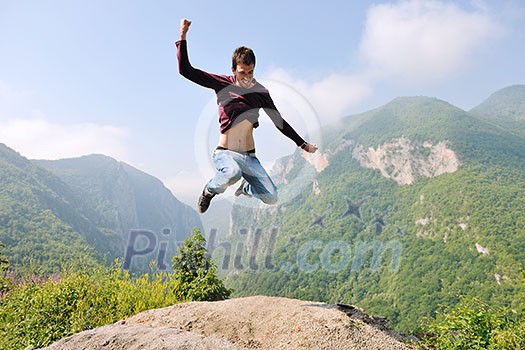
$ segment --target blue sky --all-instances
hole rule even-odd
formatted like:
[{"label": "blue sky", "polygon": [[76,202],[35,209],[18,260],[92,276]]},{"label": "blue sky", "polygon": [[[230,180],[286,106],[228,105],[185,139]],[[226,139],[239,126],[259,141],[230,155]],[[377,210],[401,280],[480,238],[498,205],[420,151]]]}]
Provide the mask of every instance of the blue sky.
[{"label": "blue sky", "polygon": [[[190,58],[194,66],[214,73],[229,74],[232,50],[241,45],[252,47],[257,55],[256,78],[268,87],[283,116],[303,135],[312,134],[317,127],[330,124],[345,116],[376,108],[398,96],[422,95],[440,98],[466,110],[478,105],[493,92],[509,85],[525,83],[525,2],[520,0],[468,1],[407,0],[397,1],[278,1],[223,3],[216,1],[32,0],[0,0],[0,141],[29,158],[54,159],[101,153],[126,162],[161,179],[179,198],[193,205],[204,184],[213,173],[209,160],[209,153],[218,139],[218,126],[213,93],[186,80],[178,74],[175,45],[181,17],[193,20],[188,39]],[[295,145],[276,130],[266,116],[261,115],[261,127],[255,132],[258,155],[268,168],[275,159],[295,151]],[[312,136],[321,147],[323,141]]]}]

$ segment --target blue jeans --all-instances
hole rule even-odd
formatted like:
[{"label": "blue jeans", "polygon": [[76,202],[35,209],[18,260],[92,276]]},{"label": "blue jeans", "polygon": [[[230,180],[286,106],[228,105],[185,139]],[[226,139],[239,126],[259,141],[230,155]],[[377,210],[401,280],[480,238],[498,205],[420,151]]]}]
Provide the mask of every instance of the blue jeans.
[{"label": "blue jeans", "polygon": [[221,194],[231,185],[235,184],[242,176],[246,181],[244,188],[244,193],[259,199],[267,204],[273,204],[277,202],[277,188],[254,154],[251,155],[246,152],[240,152],[228,150],[216,150],[213,154],[213,161],[217,171],[216,175],[207,184],[208,191],[215,194]]}]

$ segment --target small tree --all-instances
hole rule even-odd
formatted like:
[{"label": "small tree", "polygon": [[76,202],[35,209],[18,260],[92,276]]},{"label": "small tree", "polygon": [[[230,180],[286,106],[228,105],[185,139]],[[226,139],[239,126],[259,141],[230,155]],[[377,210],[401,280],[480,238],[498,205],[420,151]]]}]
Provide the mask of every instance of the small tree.
[{"label": "small tree", "polygon": [[215,263],[207,253],[205,246],[206,241],[199,229],[194,228],[192,234],[182,242],[181,246],[177,249],[178,255],[173,257],[174,283],[173,291],[178,299],[190,301],[214,301],[227,299],[231,294],[232,290],[226,288],[221,280],[217,277],[217,269]]}]

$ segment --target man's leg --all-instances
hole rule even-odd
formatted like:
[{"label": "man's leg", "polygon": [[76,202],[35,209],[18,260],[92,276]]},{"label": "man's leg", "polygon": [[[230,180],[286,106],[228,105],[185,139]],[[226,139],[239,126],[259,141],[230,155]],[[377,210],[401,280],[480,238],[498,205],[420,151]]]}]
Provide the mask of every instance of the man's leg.
[{"label": "man's leg", "polygon": [[259,199],[267,204],[275,204],[278,198],[277,193],[277,188],[266,171],[262,166],[257,158],[248,155],[242,169],[242,175],[246,181],[242,191],[248,195]]},{"label": "man's leg", "polygon": [[242,174],[241,168],[238,163],[240,155],[235,152],[224,150],[214,152],[213,161],[217,171],[214,177],[208,182],[207,187],[208,191],[213,194],[221,194],[231,185],[237,182],[241,178]]},{"label": "man's leg", "polygon": [[202,213],[206,212],[212,199],[215,195],[223,193],[227,188],[229,186],[239,180],[242,174],[241,169],[236,160],[237,154],[226,150],[221,150],[219,151],[215,151],[213,155],[213,159],[217,172],[213,178],[206,184],[198,200],[197,205],[198,211]]}]

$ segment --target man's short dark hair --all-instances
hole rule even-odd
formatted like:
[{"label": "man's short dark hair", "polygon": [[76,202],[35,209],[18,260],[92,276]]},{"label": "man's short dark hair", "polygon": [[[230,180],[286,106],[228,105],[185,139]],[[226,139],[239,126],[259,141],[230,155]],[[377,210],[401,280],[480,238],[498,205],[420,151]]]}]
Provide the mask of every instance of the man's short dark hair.
[{"label": "man's short dark hair", "polygon": [[243,46],[236,48],[232,56],[232,68],[236,70],[237,64],[239,62],[246,65],[252,65],[252,63],[255,67],[256,60],[255,55],[252,49],[249,48],[244,46]]}]

